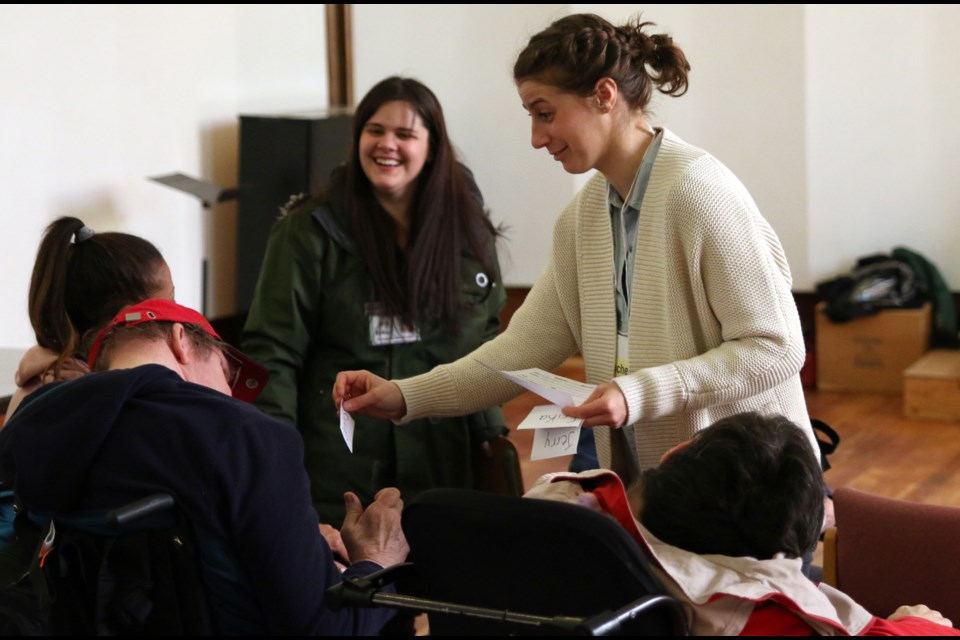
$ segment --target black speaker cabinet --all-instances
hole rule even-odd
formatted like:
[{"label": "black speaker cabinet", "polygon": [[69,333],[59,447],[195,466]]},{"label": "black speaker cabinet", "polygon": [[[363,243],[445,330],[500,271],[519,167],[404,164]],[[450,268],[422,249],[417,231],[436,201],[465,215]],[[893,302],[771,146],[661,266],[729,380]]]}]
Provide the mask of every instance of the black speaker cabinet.
[{"label": "black speaker cabinet", "polygon": [[352,116],[346,112],[280,115],[240,115],[239,195],[237,233],[236,312],[245,317],[250,305],[258,277],[270,229],[279,214],[279,209],[292,195],[313,192],[325,182],[333,168],[345,160],[350,146]]}]

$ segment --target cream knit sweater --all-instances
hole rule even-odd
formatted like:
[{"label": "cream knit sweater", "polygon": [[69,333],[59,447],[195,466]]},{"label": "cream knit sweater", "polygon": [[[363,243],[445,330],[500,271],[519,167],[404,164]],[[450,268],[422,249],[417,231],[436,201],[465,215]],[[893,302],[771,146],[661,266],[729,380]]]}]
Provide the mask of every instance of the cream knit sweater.
[{"label": "cream knit sweater", "polygon": [[[641,469],[656,465],[664,452],[719,419],[743,411],[782,414],[802,426],[818,454],[799,377],[805,350],[788,267],[780,242],[739,180],[716,159],[665,130],[640,213],[631,302],[629,343],[631,374],[614,379],[628,401],[628,424],[633,424]],[[504,402],[523,390],[479,363],[504,371],[538,367],[550,371],[578,352],[583,354],[587,381],[596,385],[612,380],[616,353],[616,326],[613,248],[606,180],[599,174],[590,180],[566,208],[555,225],[552,258],[504,332],[466,357],[416,377],[397,381],[409,411],[401,422],[420,417],[459,415]],[[597,448],[602,466],[610,467],[609,429],[597,427]]]}]

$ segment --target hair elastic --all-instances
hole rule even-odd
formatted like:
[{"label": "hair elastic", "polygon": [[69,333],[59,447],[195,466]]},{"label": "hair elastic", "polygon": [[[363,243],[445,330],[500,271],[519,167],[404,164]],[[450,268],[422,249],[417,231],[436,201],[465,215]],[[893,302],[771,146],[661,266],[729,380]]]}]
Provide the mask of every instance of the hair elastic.
[{"label": "hair elastic", "polygon": [[75,244],[78,244],[91,238],[95,233],[93,229],[85,225],[75,232]]}]

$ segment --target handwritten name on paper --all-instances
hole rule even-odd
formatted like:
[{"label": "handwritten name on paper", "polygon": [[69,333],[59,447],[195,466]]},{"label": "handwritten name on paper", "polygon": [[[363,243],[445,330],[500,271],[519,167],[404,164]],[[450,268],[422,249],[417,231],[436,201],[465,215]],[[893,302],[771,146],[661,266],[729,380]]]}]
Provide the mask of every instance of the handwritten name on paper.
[{"label": "handwritten name on paper", "polygon": [[512,371],[503,371],[480,363],[552,403],[535,407],[517,428],[522,429],[536,429],[531,454],[531,461],[575,454],[583,419],[569,418],[562,413],[562,407],[572,406],[582,404],[595,389],[595,385],[584,383],[535,368]]},{"label": "handwritten name on paper", "polygon": [[575,454],[580,434],[580,427],[561,427],[559,428],[540,428],[535,431],[531,454],[531,460],[539,460]]},{"label": "handwritten name on paper", "polygon": [[527,416],[516,428],[521,429],[555,428],[562,427],[580,427],[584,420],[567,416],[562,413],[562,408],[556,405],[548,404],[534,407]]}]

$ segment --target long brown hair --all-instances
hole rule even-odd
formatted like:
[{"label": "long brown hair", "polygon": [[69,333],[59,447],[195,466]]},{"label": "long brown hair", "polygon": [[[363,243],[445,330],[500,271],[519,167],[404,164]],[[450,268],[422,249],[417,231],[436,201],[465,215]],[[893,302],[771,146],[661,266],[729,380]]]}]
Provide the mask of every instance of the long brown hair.
[{"label": "long brown hair", "polygon": [[159,269],[164,262],[163,257],[153,244],[137,236],[117,232],[95,233],[75,217],[61,217],[47,227],[39,247],[30,283],[28,303],[30,320],[39,345],[68,357],[76,355],[83,335],[110,319],[122,307],[150,297],[157,290]]},{"label": "long brown hair", "polygon": [[[454,329],[460,313],[460,264],[462,251],[478,259],[492,279],[494,266],[489,244],[501,234],[490,221],[468,169],[458,162],[447,132],[442,108],[433,92],[416,79],[393,76],[381,81],[368,91],[356,108],[353,120],[353,145],[345,174],[347,205],[353,231],[367,265],[378,299],[387,314],[399,316],[408,323],[439,322]],[[359,140],[367,122],[383,104],[393,101],[404,101],[419,115],[429,132],[430,157],[417,179],[406,249],[398,248],[396,223],[377,201],[372,188],[360,165]]]},{"label": "long brown hair", "polygon": [[649,103],[654,85],[661,93],[677,97],[687,92],[690,67],[685,55],[668,34],[646,34],[645,29],[656,25],[651,22],[641,22],[638,15],[621,26],[615,26],[596,14],[574,14],[560,19],[532,37],[515,62],[514,78],[517,82],[534,77],[561,90],[584,97],[592,94],[598,81],[605,76],[613,79],[631,107],[643,110]]}]

